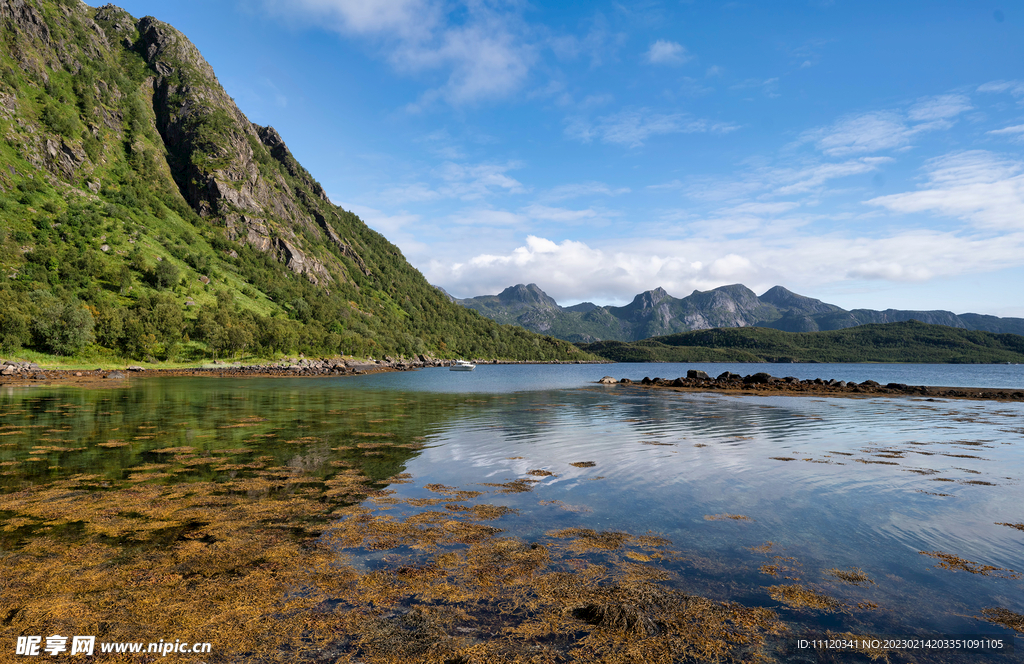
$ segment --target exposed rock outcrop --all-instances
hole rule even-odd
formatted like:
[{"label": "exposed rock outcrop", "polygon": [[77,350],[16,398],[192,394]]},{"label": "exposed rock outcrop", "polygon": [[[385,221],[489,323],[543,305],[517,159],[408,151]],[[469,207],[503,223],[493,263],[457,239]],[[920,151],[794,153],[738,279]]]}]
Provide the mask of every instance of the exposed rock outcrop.
[{"label": "exposed rock outcrop", "polygon": [[[965,387],[915,386],[891,382],[883,386],[876,381],[868,380],[858,383],[829,379],[800,380],[794,377],[777,378],[766,373],[758,373],[746,376],[725,372],[717,378],[691,376],[669,379],[645,377],[639,381],[623,378],[616,382],[620,385],[640,385],[644,387],[692,391],[720,391],[770,395],[777,394],[843,396],[849,395],[870,396],[913,396],[939,398],[960,398],[1008,401],[1024,401],[1024,391],[1009,389]],[[605,383],[612,377],[604,377],[598,383]]]},{"label": "exposed rock outcrop", "polygon": [[683,332],[720,328],[749,327],[768,327],[789,332],[810,332],[834,330],[875,323],[903,322],[914,320],[925,323],[1000,333],[1024,334],[1024,319],[962,314],[940,311],[871,310],[859,309],[848,311],[822,301],[796,294],[780,286],[773,287],[760,296],[739,283],[705,291],[693,291],[688,297],[676,298],[660,287],[637,295],[630,304],[620,307],[607,306],[601,307],[588,303],[562,308],[534,284],[511,287],[496,296],[482,296],[460,300],[459,303],[501,323],[512,324],[574,342],[591,343],[599,341],[633,341]]}]

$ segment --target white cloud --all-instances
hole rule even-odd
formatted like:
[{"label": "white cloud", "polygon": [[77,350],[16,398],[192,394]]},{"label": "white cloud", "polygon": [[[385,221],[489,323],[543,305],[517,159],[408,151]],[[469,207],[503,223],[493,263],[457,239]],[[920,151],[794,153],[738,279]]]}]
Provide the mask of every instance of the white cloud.
[{"label": "white cloud", "polygon": [[765,174],[769,185],[774,187],[771,194],[781,196],[810,192],[818,189],[831,180],[869,172],[877,170],[880,165],[891,162],[891,158],[881,157],[866,157],[838,163],[827,163],[796,169],[778,169]]},{"label": "white cloud", "polygon": [[352,212],[358,216],[371,227],[389,236],[404,230],[409,226],[417,224],[421,219],[420,215],[402,212],[397,214],[389,215],[378,209],[362,205],[345,203],[340,206]]},{"label": "white cloud", "polygon": [[534,59],[533,49],[522,42],[519,36],[509,32],[503,19],[495,16],[486,16],[478,24],[447,29],[438,43],[430,45],[411,45],[395,52],[392,60],[412,71],[448,67],[451,73],[445,86],[425,96],[426,101],[437,95],[455,106],[487,99],[502,98],[517,90],[525,80]]},{"label": "white cloud", "polygon": [[555,186],[541,197],[548,201],[555,201],[595,195],[610,196],[615,196],[630,193],[631,189],[624,187],[618,188],[614,188],[604,183],[598,182],[585,182]]},{"label": "white cloud", "polygon": [[1024,133],[1024,125],[1016,125],[1014,126],[1010,126],[1002,129],[994,130],[987,132],[989,134],[999,135],[1010,134],[1019,134]]},{"label": "white cloud", "polygon": [[587,96],[577,105],[581,109],[595,108],[609,104],[614,100],[614,96],[610,94],[596,94]]},{"label": "white cloud", "polygon": [[521,229],[527,226],[527,219],[521,215],[504,210],[484,209],[461,211],[449,217],[447,221],[462,226],[472,226],[482,230],[497,227],[509,227]]},{"label": "white cloud", "polygon": [[388,60],[399,71],[415,73],[427,70],[448,71],[448,81],[443,85],[427,92],[409,110],[419,110],[439,99],[458,105],[505,97],[519,89],[525,81],[535,58],[535,51],[515,7],[511,11],[490,3],[466,2],[445,3],[440,0],[320,0],[264,0],[265,7],[275,14],[293,20],[297,17],[333,30],[345,36],[358,36],[372,40],[380,46]]},{"label": "white cloud", "polygon": [[962,94],[948,94],[921,99],[908,110],[908,118],[913,121],[924,122],[949,119],[973,108],[968,97]]},{"label": "white cloud", "polygon": [[467,201],[481,200],[489,196],[504,194],[517,194],[526,193],[527,189],[519,181],[506,173],[523,167],[521,163],[512,161],[503,163],[462,163],[451,161],[444,161],[430,172],[436,181],[432,185],[424,182],[416,182],[389,187],[380,192],[378,198],[390,204],[413,202],[428,202],[453,199]]},{"label": "white cloud", "polygon": [[461,164],[453,162],[445,162],[433,172],[445,183],[438,188],[439,194],[446,198],[456,198],[464,200],[476,200],[495,193],[523,193],[527,190],[519,181],[507,175],[508,171],[520,168],[522,165],[517,162],[507,162],[503,164],[486,163],[482,164]]},{"label": "white cloud", "polygon": [[931,160],[926,165],[928,184],[919,191],[902,193],[879,197],[869,200],[867,204],[881,207],[901,214],[930,213],[962,219],[982,229],[1024,230],[1024,163],[1004,159],[985,151],[976,150],[951,154]]},{"label": "white cloud", "polygon": [[694,178],[684,183],[678,180],[663,184],[649,186],[648,189],[681,189],[690,199],[707,202],[741,200],[753,196],[765,198],[788,196],[810,193],[825,193],[825,185],[830,181],[878,170],[883,165],[894,161],[888,157],[860,157],[839,162],[802,164],[791,166],[767,166],[751,169],[734,178],[723,179],[710,177]]},{"label": "white cloud", "polygon": [[984,84],[977,88],[977,92],[998,93],[1008,93],[1015,97],[1024,97],[1024,81],[1017,80],[1011,81],[995,81]]},{"label": "white cloud", "polygon": [[711,262],[707,269],[708,274],[712,279],[721,280],[728,282],[741,281],[745,278],[755,273],[755,266],[749,259],[736,254],[730,253]]},{"label": "white cloud", "polygon": [[902,147],[908,144],[915,131],[907,126],[900,114],[889,111],[877,111],[843,118],[829,127],[810,131],[804,134],[804,138],[815,142],[817,148],[826,154],[832,156],[843,156],[860,153],[881,151]]},{"label": "white cloud", "polygon": [[748,202],[724,210],[720,213],[724,215],[763,216],[777,215],[791,210],[800,206],[800,204],[795,202]]},{"label": "white cloud", "polygon": [[598,212],[592,209],[576,210],[534,204],[523,208],[523,212],[532,219],[549,222],[564,223],[578,223],[585,220],[592,220],[600,216]]},{"label": "white cloud", "polygon": [[609,28],[608,21],[602,14],[598,13],[594,17],[586,35],[582,39],[572,35],[561,35],[548,38],[548,44],[558,58],[565,60],[573,60],[583,55],[589,58],[591,67],[595,68],[602,65],[609,60],[617,60],[619,49],[625,44],[627,37],[626,33],[613,31]]},{"label": "white cloud", "polygon": [[652,113],[647,109],[633,109],[598,118],[595,124],[584,118],[569,118],[565,130],[566,136],[586,143],[598,138],[606,143],[618,144],[633,147],[642,146],[651,136],[681,133],[728,133],[740,128],[734,124],[693,118],[683,114],[664,114]]},{"label": "white cloud", "polygon": [[602,303],[627,303],[637,293],[660,286],[677,297],[731,283],[743,283],[759,293],[780,282],[795,291],[819,290],[826,284],[858,280],[881,280],[900,283],[915,283],[931,279],[986,272],[1024,264],[1024,232],[993,238],[960,233],[924,230],[898,232],[883,238],[852,237],[839,233],[820,235],[792,235],[767,241],[763,238],[702,238],[689,240],[639,239],[617,242],[614,246],[600,247],[572,240],[557,242],[531,234],[523,245],[503,254],[485,253],[455,264],[433,261],[425,272],[429,280],[454,293],[469,296],[498,292],[511,284],[534,282],[559,302],[594,301]]},{"label": "white cloud", "polygon": [[753,89],[760,89],[764,95],[770,98],[775,98],[779,97],[778,88],[779,78],[775,77],[766,79],[747,79],[738,83],[731,85],[730,89],[734,90]]},{"label": "white cloud", "polygon": [[987,132],[988,135],[1003,136],[1008,137],[1011,141],[1018,142],[1024,142],[1024,124],[1020,125],[1011,126],[1000,129]]},{"label": "white cloud", "polygon": [[283,12],[289,9],[303,11],[321,20],[333,23],[336,29],[359,34],[377,34],[387,31],[407,39],[426,39],[442,18],[440,6],[427,0],[376,0],[372,3],[359,0],[293,0],[289,2],[264,0],[268,8]]},{"label": "white cloud", "polygon": [[548,239],[531,235],[526,238],[526,243],[505,254],[481,254],[462,264],[445,266],[439,263],[432,264],[426,272],[429,280],[455,292],[471,295],[499,291],[511,284],[533,282],[537,283],[559,301],[578,301],[582,299],[599,298],[619,300],[651,287],[650,283],[659,283],[659,272],[692,272],[693,267],[679,259],[629,253],[610,253],[590,247],[586,243],[568,240],[557,243]]},{"label": "white cloud", "polygon": [[925,132],[951,128],[957,116],[973,108],[968,98],[961,94],[947,94],[919,99],[905,113],[893,110],[874,111],[860,114],[847,115],[830,126],[805,132],[801,138],[802,142],[813,142],[819,150],[830,156],[844,156],[907,148],[915,137]]},{"label": "white cloud", "polygon": [[424,255],[429,252],[431,246],[418,239],[413,231],[422,221],[420,215],[403,212],[388,214],[378,209],[362,205],[342,203],[341,207],[352,212],[358,216],[371,228],[385,235],[390,241],[399,246],[406,256]]},{"label": "white cloud", "polygon": [[432,153],[440,158],[453,161],[463,159],[467,156],[464,150],[446,129],[442,128],[431,132],[415,140],[419,143],[425,144]]},{"label": "white cloud", "polygon": [[672,65],[676,66],[684,64],[693,59],[684,46],[675,42],[663,40],[659,40],[652,43],[645,55],[645,59],[652,64],[657,64]]},{"label": "white cloud", "polygon": [[425,183],[419,182],[401,186],[397,186],[388,188],[381,192],[380,198],[390,203],[423,202],[435,200],[443,197],[440,193]]}]

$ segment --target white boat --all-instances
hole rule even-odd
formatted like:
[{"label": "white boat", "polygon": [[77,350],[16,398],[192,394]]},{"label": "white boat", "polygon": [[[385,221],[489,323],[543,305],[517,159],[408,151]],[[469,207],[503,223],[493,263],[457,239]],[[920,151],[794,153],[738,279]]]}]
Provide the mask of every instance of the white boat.
[{"label": "white boat", "polygon": [[475,369],[476,365],[470,362],[463,360],[456,360],[454,364],[450,365],[450,371],[471,371]]}]

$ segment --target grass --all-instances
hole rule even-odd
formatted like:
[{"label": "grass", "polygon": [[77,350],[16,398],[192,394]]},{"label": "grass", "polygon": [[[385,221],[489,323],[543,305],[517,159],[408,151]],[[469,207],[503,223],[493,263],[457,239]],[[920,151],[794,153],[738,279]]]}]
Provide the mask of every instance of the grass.
[{"label": "grass", "polygon": [[[151,369],[186,369],[201,366],[210,366],[211,360],[207,358],[196,360],[146,362],[118,356],[107,349],[96,347],[93,351],[71,358],[24,349],[13,355],[0,353],[3,359],[14,362],[32,362],[37,364],[44,370],[123,370],[126,366],[135,365]],[[223,357],[220,361],[233,364],[238,363],[244,366],[254,366],[275,363],[295,357],[278,353],[271,356],[242,355],[237,357]],[[359,362],[367,362],[368,358],[349,355],[339,355],[336,359]],[[194,343],[198,347],[202,344]]]}]

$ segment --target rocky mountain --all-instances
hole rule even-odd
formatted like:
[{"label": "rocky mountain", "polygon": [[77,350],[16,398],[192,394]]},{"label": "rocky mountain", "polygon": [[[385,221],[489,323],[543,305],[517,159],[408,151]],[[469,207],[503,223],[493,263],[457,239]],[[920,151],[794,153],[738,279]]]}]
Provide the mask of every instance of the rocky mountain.
[{"label": "rocky mountain", "polygon": [[196,46],[175,28],[152,17],[138,19],[112,4],[93,9],[75,0],[0,0],[0,269],[0,347],[7,355],[25,349],[50,353],[162,359],[193,359],[219,353],[343,352],[379,356],[386,354],[567,359],[581,356],[571,344],[500,326],[455,304],[407,263],[397,248],[351,213],[332,204],[317,181],[298,163],[276,129],[252,124],[226,93]]},{"label": "rocky mountain", "polygon": [[947,311],[866,310],[860,309],[849,311],[822,301],[796,294],[778,285],[759,296],[741,284],[729,285],[706,291],[696,291],[683,298],[674,298],[661,287],[638,294],[631,303],[622,307],[600,307],[589,302],[562,308],[535,284],[512,286],[496,296],[486,296],[457,300],[461,304],[493,319],[576,342],[590,343],[603,340],[631,341],[695,330],[758,326],[793,332],[807,332],[836,330],[864,325],[911,321],[998,333],[1024,334],[1024,319],[967,314],[958,315]]}]

